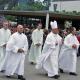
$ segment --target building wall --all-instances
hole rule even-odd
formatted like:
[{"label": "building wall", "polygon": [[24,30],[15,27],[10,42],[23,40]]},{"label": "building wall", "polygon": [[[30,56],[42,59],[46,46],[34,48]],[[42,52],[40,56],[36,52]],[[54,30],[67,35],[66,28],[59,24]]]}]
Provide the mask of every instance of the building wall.
[{"label": "building wall", "polygon": [[80,12],[80,1],[54,1],[56,2],[51,2],[51,6],[49,7],[49,11],[55,11],[54,8],[54,4],[56,6],[57,4],[56,11],[64,11],[62,10],[69,11],[75,11]]}]

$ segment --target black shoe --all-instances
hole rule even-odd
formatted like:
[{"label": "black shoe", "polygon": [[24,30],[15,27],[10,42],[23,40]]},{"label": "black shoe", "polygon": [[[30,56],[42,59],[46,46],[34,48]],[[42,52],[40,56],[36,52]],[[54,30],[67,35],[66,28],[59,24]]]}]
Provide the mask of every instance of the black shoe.
[{"label": "black shoe", "polygon": [[58,79],[60,76],[60,75],[56,75],[51,77],[50,78]]},{"label": "black shoe", "polygon": [[61,76],[59,75],[55,75],[54,78],[57,79]]},{"label": "black shoe", "polygon": [[63,69],[59,69],[60,71],[60,73],[64,73]]},{"label": "black shoe", "polygon": [[35,64],[32,62],[30,62],[30,64]]},{"label": "black shoe", "polygon": [[6,75],[7,78],[11,78],[11,76],[8,76]]},{"label": "black shoe", "polygon": [[22,75],[18,75],[18,79],[22,80],[26,80]]},{"label": "black shoe", "polygon": [[47,72],[46,74],[45,72],[45,76],[48,76]]},{"label": "black shoe", "polygon": [[78,74],[71,72],[69,74],[74,76],[78,76],[76,75]]},{"label": "black shoe", "polygon": [[1,70],[0,72],[4,73],[5,71],[6,70]]},{"label": "black shoe", "polygon": [[30,64],[35,65],[35,63],[34,62],[30,62]]}]

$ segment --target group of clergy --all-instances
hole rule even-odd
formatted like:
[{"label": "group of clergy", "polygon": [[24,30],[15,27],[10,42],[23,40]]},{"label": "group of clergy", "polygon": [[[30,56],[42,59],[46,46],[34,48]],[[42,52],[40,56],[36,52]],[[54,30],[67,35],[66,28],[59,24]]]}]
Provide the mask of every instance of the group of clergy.
[{"label": "group of clergy", "polygon": [[38,24],[38,25],[37,29],[34,30],[32,34],[32,43],[29,54],[29,62],[32,64],[36,64],[36,69],[43,69],[45,70],[47,75],[49,76],[47,77],[58,79],[60,77],[59,72],[60,71],[61,73],[68,72],[69,72],[70,75],[77,76],[76,69],[77,57],[77,53],[79,45],[79,43],[77,39],[75,33],[76,35],[76,28],[74,27],[70,27],[70,33],[67,35],[66,35],[64,39],[59,35],[59,31],[57,23],[58,22],[54,20],[53,23],[51,20],[50,24],[52,29],[50,33],[48,34],[44,44],[43,48],[42,50],[43,38],[43,32],[41,28],[42,28],[42,24]]},{"label": "group of clergy", "polygon": [[8,28],[8,23],[9,25],[8,21],[4,21],[3,24],[3,28],[0,29],[0,71],[5,73],[5,75],[7,78],[11,78],[13,76],[11,75],[17,74],[17,78],[21,80],[26,80],[23,75],[24,75],[24,66],[25,56],[27,53],[28,47],[28,43],[27,38],[25,34],[23,34],[23,30],[24,30],[22,25],[17,25],[17,32],[16,32],[11,35],[11,32]]},{"label": "group of clergy", "polygon": [[52,29],[50,33],[48,34],[43,47],[42,49],[43,41],[43,35],[44,33],[42,29],[42,24],[40,23],[38,24],[36,29],[32,32],[32,44],[29,51],[28,50],[28,41],[26,36],[23,32],[24,28],[23,29],[23,25],[17,25],[17,32],[16,32],[11,35],[11,31],[8,28],[8,21],[4,21],[3,24],[3,28],[0,29],[0,71],[5,73],[5,75],[7,78],[11,78],[12,75],[17,74],[18,77],[17,78],[21,80],[26,80],[23,75],[24,75],[24,63],[26,54],[29,52],[29,61],[31,64],[35,64],[36,69],[43,69],[45,70],[48,77],[58,79],[60,77],[59,72],[60,71],[62,73],[67,72],[71,75],[77,76],[76,69],[77,57],[77,53],[79,45],[79,43],[75,35],[76,33],[76,29],[75,27],[71,27],[70,30],[70,34],[67,35],[64,39],[63,41],[62,37],[59,34],[59,28],[58,30],[57,20],[56,22],[55,20],[50,22],[51,29]]}]

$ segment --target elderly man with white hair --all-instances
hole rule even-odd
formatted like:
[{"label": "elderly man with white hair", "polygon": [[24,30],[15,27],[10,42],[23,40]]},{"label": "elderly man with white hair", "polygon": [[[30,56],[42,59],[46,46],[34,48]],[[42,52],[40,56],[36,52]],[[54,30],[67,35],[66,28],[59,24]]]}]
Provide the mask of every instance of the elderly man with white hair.
[{"label": "elderly man with white hair", "polygon": [[22,25],[18,25],[17,28],[17,32],[14,33],[10,38],[7,44],[6,51],[6,53],[10,54],[8,56],[9,59],[6,60],[8,60],[6,66],[5,73],[6,77],[10,78],[12,74],[13,76],[15,72],[18,76],[18,79],[23,80],[27,80],[23,77],[24,71],[24,64],[25,56],[27,53],[28,47],[28,43],[27,38],[25,34],[23,34],[23,26]]},{"label": "elderly man with white hair", "polygon": [[38,69],[42,68],[48,73],[48,77],[57,79],[61,76],[58,75],[58,58],[60,47],[60,46],[62,43],[62,39],[59,35],[58,33],[59,33],[58,27],[57,26],[57,22],[55,21],[50,23],[52,30],[48,35],[45,42],[43,49],[42,54],[39,58],[37,62],[36,68]]}]

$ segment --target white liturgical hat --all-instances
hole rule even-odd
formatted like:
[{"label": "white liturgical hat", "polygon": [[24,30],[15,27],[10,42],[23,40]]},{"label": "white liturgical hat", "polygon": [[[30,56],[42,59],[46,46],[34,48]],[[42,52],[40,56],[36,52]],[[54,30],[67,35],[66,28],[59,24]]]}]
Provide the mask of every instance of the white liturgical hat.
[{"label": "white liturgical hat", "polygon": [[57,23],[58,22],[54,20],[54,22],[51,21],[50,24],[52,29],[54,29],[58,28]]}]

